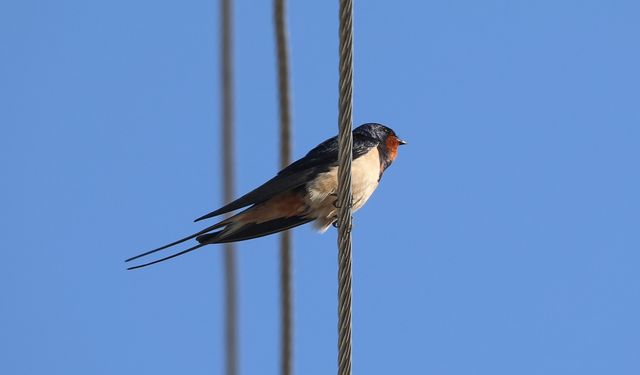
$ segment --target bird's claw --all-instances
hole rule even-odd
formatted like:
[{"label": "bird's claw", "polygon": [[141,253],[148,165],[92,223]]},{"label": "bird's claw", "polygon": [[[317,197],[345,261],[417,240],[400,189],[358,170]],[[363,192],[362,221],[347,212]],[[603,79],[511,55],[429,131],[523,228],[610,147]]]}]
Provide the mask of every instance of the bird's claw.
[{"label": "bird's claw", "polygon": [[[336,220],[331,224],[334,228],[338,229],[340,226],[340,224],[336,217]],[[347,231],[348,233],[352,233],[351,232],[353,228],[353,216],[351,216],[351,222],[349,227]]]},{"label": "bird's claw", "polygon": [[[338,203],[337,197],[337,193],[332,193],[334,194],[330,194],[330,196],[335,196],[336,198],[333,203],[333,206],[338,209],[341,207]],[[349,207],[353,207],[353,196],[350,197]]]}]

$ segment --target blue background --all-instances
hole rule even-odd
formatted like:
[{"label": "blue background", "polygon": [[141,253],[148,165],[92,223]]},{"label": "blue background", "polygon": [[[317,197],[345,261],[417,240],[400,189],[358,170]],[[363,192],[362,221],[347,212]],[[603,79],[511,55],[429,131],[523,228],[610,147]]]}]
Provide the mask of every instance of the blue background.
[{"label": "blue background", "polygon": [[[355,1],[355,123],[384,122],[408,141],[367,206],[356,214],[354,236],[353,367],[356,374],[640,374],[640,197],[640,51],[638,47],[640,5],[633,1]],[[221,250],[213,246],[146,270],[126,272],[123,259],[204,227],[191,221],[221,204],[219,130],[218,1],[13,1],[0,3],[0,123],[2,260],[0,264],[0,374],[210,374],[223,372]],[[277,125],[274,47],[270,1],[236,1],[237,193],[247,192],[277,172]],[[337,1],[290,1],[295,158],[337,132]],[[295,369],[297,374],[332,374],[336,367],[336,232],[318,235],[309,226],[295,229]],[[268,237],[239,245],[241,373],[278,374],[278,238]]]}]

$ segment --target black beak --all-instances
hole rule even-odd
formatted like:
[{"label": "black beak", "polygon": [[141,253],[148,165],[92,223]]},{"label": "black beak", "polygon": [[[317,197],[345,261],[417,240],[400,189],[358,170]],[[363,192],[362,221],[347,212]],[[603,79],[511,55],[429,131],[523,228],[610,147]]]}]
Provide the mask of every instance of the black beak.
[{"label": "black beak", "polygon": [[397,138],[399,145],[403,145],[407,144],[407,142],[401,139]]}]

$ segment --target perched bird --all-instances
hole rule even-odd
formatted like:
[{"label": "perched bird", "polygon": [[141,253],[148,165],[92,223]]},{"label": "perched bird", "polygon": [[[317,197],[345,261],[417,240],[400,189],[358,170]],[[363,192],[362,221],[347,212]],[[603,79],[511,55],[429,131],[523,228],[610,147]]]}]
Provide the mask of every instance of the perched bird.
[{"label": "perched bird", "polygon": [[[313,221],[321,233],[336,221],[338,210],[336,206],[337,193],[338,143],[336,136],[323,142],[314,148],[302,158],[294,162],[282,170],[273,178],[257,188],[232,202],[195,220],[196,222],[250,206],[244,210],[230,217],[189,236],[126,260],[128,262],[195,238],[198,244],[170,256],[129,268],[136,269],[167,260],[192,251],[209,244],[233,242],[255,238],[286,230]],[[352,195],[353,199],[352,207],[353,213],[363,206],[377,187],[385,170],[396,159],[398,146],[407,143],[397,137],[393,130],[383,125],[375,123],[366,123],[353,130]]]}]

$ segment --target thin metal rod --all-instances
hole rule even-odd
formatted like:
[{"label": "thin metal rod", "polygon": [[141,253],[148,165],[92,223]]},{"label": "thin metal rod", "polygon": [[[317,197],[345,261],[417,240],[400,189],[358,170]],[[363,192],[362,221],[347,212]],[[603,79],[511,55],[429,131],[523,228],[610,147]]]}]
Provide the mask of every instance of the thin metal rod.
[{"label": "thin metal rod", "polygon": [[[288,40],[286,20],[286,0],[274,0],[274,6],[273,10],[276,42],[278,82],[279,94],[279,105],[280,125],[279,129],[280,139],[280,167],[283,168],[289,165],[291,161],[291,120],[290,97]],[[292,306],[291,237],[290,231],[286,231],[280,234],[280,280],[281,290],[280,294],[281,310],[281,354],[280,361],[282,375],[292,375],[292,357],[293,349],[292,338],[293,322]]]},{"label": "thin metal rod", "polygon": [[[234,194],[234,174],[233,167],[234,163],[233,130],[234,115],[233,111],[234,105],[233,79],[232,12],[231,0],[220,0],[221,48],[222,132],[221,141],[223,172],[223,191],[225,203],[232,202]],[[235,252],[234,245],[229,243],[224,245],[223,255],[224,259],[225,307],[224,325],[225,329],[225,346],[226,350],[225,371],[226,375],[236,375],[238,371],[237,338],[237,285]]]},{"label": "thin metal rod", "polygon": [[338,214],[338,325],[338,375],[344,375],[351,374],[351,312],[352,290],[352,244],[351,239],[352,217],[352,201],[351,178],[352,149],[353,145],[352,131],[353,51],[353,29],[352,12],[353,4],[352,0],[340,0],[340,7],[339,22],[340,56],[339,71],[340,75],[339,86],[339,132],[338,136],[339,148],[338,157],[339,161],[338,174],[338,196],[337,201],[339,209]]}]

